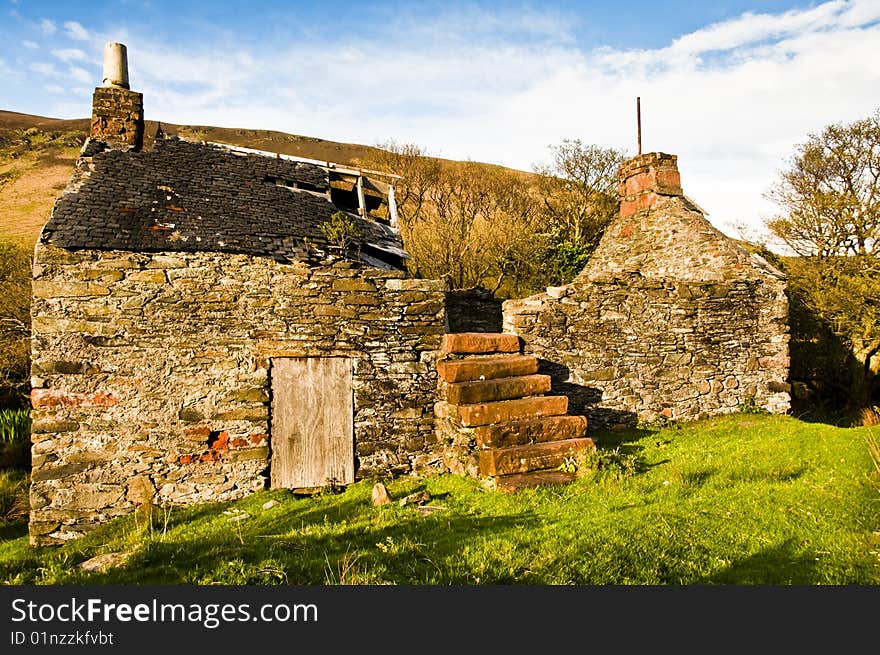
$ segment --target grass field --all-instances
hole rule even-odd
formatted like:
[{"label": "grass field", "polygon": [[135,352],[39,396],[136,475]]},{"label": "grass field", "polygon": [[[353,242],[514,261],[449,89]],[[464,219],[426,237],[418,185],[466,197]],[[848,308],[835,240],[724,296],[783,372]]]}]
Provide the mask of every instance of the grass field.
[{"label": "grass field", "polygon": [[[0,581],[10,584],[414,584],[418,585],[537,584],[641,585],[645,584],[830,585],[880,583],[880,485],[867,440],[878,428],[838,428],[781,417],[742,414],[681,426],[600,435],[601,468],[591,470],[571,485],[505,495],[484,490],[476,481],[448,475],[421,479],[403,478],[388,484],[394,500],[424,488],[433,496],[428,510],[397,504],[375,507],[370,502],[372,481],[362,481],[341,492],[301,498],[280,490],[262,492],[236,502],[187,508],[158,506],[112,522],[84,539],[52,550],[28,547],[25,522],[11,520],[0,532]],[[113,552],[129,554],[125,564],[101,573],[86,573],[77,566],[94,555]]]}]

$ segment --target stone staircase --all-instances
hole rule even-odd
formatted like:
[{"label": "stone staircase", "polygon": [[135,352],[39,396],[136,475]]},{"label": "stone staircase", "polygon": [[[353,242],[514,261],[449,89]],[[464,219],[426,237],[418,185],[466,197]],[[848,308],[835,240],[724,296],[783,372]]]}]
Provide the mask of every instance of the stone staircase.
[{"label": "stone staircase", "polygon": [[574,474],[557,468],[567,459],[594,447],[593,440],[586,437],[587,421],[583,416],[566,415],[568,400],[565,396],[543,395],[551,391],[550,376],[538,374],[538,362],[535,357],[521,354],[517,335],[498,333],[453,333],[445,335],[437,365],[440,379],[440,401],[434,406],[438,436],[447,443],[446,463],[449,470],[486,479],[497,489],[510,492],[521,488],[565,483],[574,480]]}]

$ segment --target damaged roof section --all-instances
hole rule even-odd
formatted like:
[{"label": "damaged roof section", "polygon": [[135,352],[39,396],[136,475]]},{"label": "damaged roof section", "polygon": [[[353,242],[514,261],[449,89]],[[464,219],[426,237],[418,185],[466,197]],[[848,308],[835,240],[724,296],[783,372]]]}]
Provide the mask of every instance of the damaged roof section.
[{"label": "damaged roof section", "polygon": [[85,145],[72,182],[57,201],[51,218],[42,232],[40,241],[68,249],[122,250],[128,251],[225,252],[270,257],[280,261],[315,261],[329,252],[382,269],[403,269],[406,253],[397,231],[383,223],[345,211],[352,228],[346,236],[347,248],[331,242],[321,226],[331,224],[333,215],[345,209],[332,203],[329,173],[319,165],[226,148],[218,144],[193,143],[175,138],[158,139],[152,152],[109,149],[102,141],[89,140]]}]

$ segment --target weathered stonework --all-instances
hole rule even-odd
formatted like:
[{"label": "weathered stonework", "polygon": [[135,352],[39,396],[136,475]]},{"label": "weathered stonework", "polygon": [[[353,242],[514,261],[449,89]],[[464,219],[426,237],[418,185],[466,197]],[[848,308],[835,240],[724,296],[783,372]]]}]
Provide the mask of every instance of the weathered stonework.
[{"label": "weathered stonework", "polygon": [[552,375],[554,391],[568,395],[572,413],[586,414],[593,426],[610,426],[662,419],[685,420],[732,412],[751,404],[779,414],[789,410],[787,301],[784,276],[759,257],[748,253],[709,224],[694,204],[681,194],[674,156],[653,153],[637,158],[621,169],[621,192],[624,204],[619,218],[610,225],[586,268],[572,283],[529,298],[504,302],[504,330],[522,338],[525,352],[541,358],[540,372]]},{"label": "weathered stonework", "polygon": [[443,285],[437,281],[404,279],[401,271],[381,270],[346,261],[313,266],[242,254],[68,250],[41,243],[35,249],[33,323],[33,452],[31,538],[33,544],[56,544],[82,535],[102,522],[129,512],[143,502],[182,504],[233,499],[267,486],[271,446],[269,386],[272,357],[350,357],[353,363],[354,431],[358,479],[375,472],[405,473],[441,466],[432,411],[437,385],[434,361],[444,330]]},{"label": "weathered stonework", "polygon": [[117,147],[128,147],[137,150],[143,147],[144,125],[143,94],[125,88],[111,87],[97,87],[93,95],[93,109],[90,130],[90,137],[110,143]]}]

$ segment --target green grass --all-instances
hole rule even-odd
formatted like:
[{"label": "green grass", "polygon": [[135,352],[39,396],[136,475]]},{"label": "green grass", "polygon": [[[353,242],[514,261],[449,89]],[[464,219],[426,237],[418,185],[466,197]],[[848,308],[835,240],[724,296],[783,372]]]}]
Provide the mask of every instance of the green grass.
[{"label": "green grass", "polygon": [[[740,414],[683,426],[601,435],[602,454],[592,461],[599,467],[570,485],[505,495],[483,490],[476,481],[448,475],[422,479],[402,478],[388,485],[394,499],[424,487],[434,496],[430,504],[445,509],[426,516],[411,507],[371,506],[371,482],[363,481],[337,493],[302,499],[280,490],[262,492],[237,502],[185,508],[158,508],[111,522],[83,539],[56,549],[28,547],[25,525],[18,523],[0,535],[0,580],[13,584],[212,584],[745,584],[880,584],[880,486],[867,441],[878,428],[843,429],[786,418]],[[104,573],[84,573],[76,565],[98,553],[130,551],[127,564]],[[280,503],[269,510],[261,507],[270,498]]]},{"label": "green grass", "polygon": [[29,465],[30,451],[30,421],[28,409],[0,409],[0,469],[12,467],[24,467]]},{"label": "green grass", "polygon": [[28,409],[0,409],[0,443],[8,444],[29,441],[30,435],[30,421]]}]

